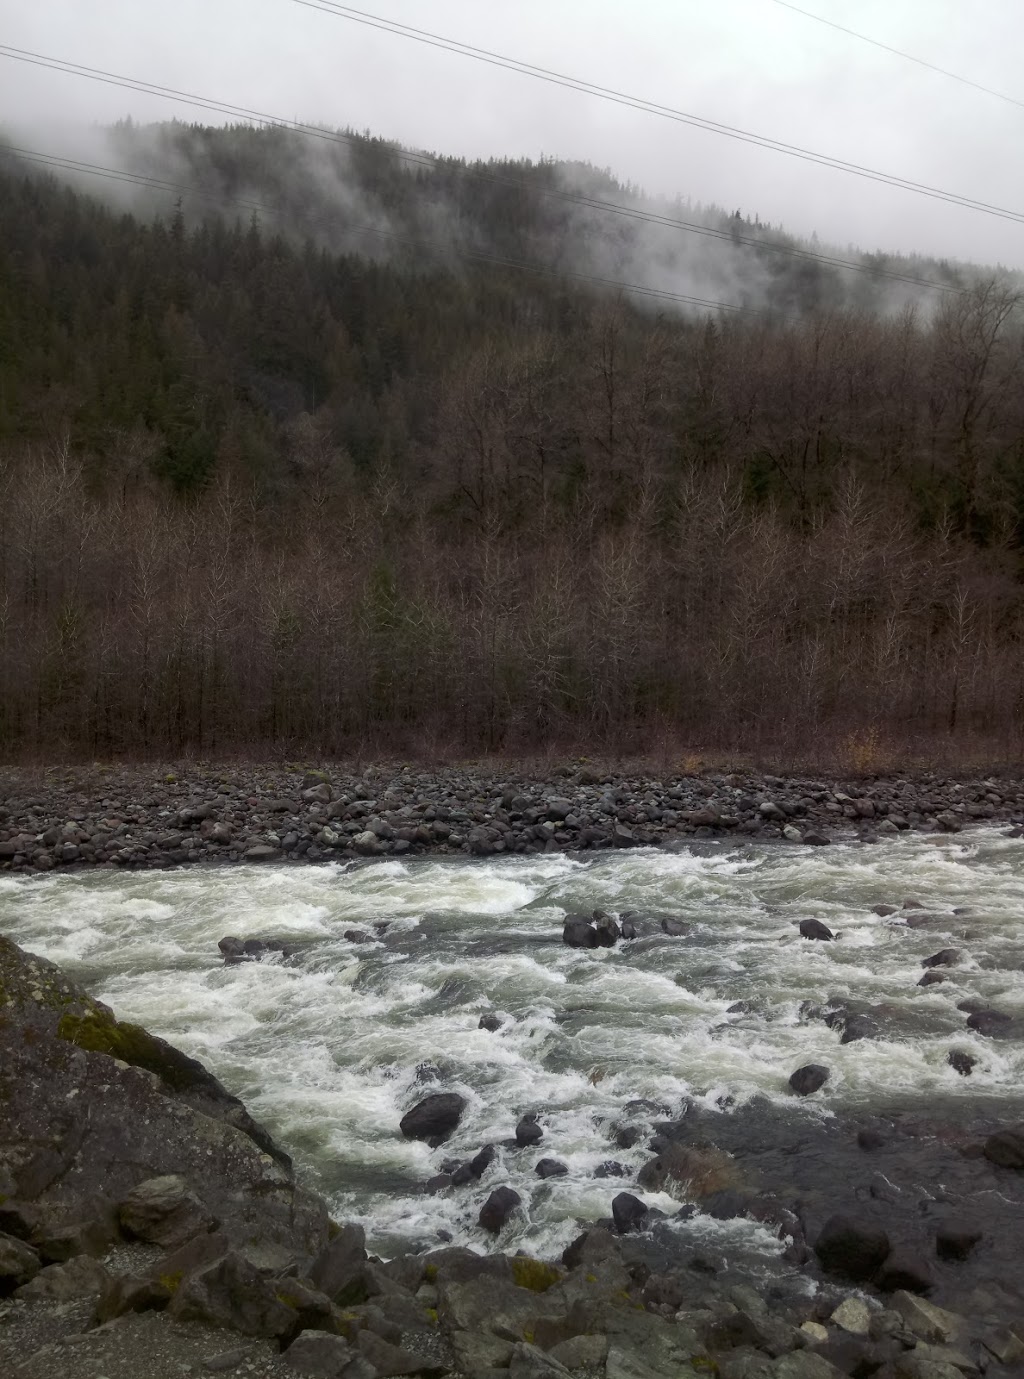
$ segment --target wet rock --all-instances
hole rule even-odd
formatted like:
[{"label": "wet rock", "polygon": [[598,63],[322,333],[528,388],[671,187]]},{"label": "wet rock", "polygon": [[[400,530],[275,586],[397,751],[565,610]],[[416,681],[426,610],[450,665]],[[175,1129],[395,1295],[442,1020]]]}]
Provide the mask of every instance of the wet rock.
[{"label": "wet rock", "polygon": [[959,950],[948,947],[921,961],[921,966],[927,969],[957,965],[960,961],[962,956]]},{"label": "wet rock", "polygon": [[516,1127],[515,1132],[516,1145],[523,1148],[538,1144],[543,1137],[543,1129],[539,1123],[536,1113],[527,1113],[521,1118]]},{"label": "wet rock", "polygon": [[596,1166],[593,1177],[600,1179],[612,1177],[629,1177],[630,1170],[625,1166],[617,1161],[611,1160],[606,1160]]},{"label": "wet rock", "polygon": [[459,1124],[466,1102],[462,1096],[454,1093],[435,1093],[423,1099],[402,1117],[399,1129],[406,1138],[441,1142],[450,1136]]},{"label": "wet rock", "polygon": [[617,1195],[612,1202],[612,1217],[617,1230],[621,1235],[642,1230],[649,1214],[649,1208],[639,1199],[633,1195],[625,1192]]},{"label": "wet rock", "polygon": [[806,939],[822,941],[833,941],[836,935],[821,921],[811,918],[800,920],[799,927],[799,934]]},{"label": "wet rock", "polygon": [[613,947],[621,936],[620,927],[613,917],[601,911],[595,911],[594,916],[598,947]]},{"label": "wet rock", "polygon": [[888,1143],[887,1137],[878,1130],[872,1127],[867,1127],[858,1131],[857,1138],[858,1147],[867,1152],[872,1152],[882,1148]]},{"label": "wet rock", "polygon": [[564,945],[575,948],[596,948],[599,943],[597,929],[590,919],[577,916],[568,916],[563,925],[562,941]]},{"label": "wet rock", "polygon": [[789,1078],[789,1085],[796,1094],[802,1096],[810,1095],[820,1089],[828,1080],[830,1076],[830,1070],[823,1065],[809,1064],[796,1070]]},{"label": "wet rock", "polygon": [[827,846],[831,845],[832,840],[824,833],[815,830],[811,830],[804,833],[802,839],[803,844],[807,846]]},{"label": "wet rock", "polygon": [[194,1236],[212,1230],[217,1224],[216,1219],[192,1189],[186,1179],[179,1175],[166,1175],[146,1180],[135,1187],[119,1205],[118,1214],[121,1227],[130,1237],[171,1248],[183,1244]]},{"label": "wet rock", "polygon": [[875,1275],[875,1283],[882,1290],[888,1292],[903,1291],[916,1294],[927,1293],[934,1287],[934,1277],[926,1260],[909,1247],[897,1246],[888,1256]]},{"label": "wet rock", "polygon": [[485,1014],[480,1017],[478,1024],[478,1028],[489,1032],[496,1032],[501,1028],[502,1022],[499,1016],[492,1014]]},{"label": "wet rock", "polygon": [[949,1221],[939,1226],[936,1232],[936,1253],[940,1259],[959,1262],[967,1259],[975,1247],[983,1239],[983,1231],[967,1222]]},{"label": "wet rock", "polygon": [[496,1157],[497,1152],[493,1144],[486,1144],[478,1152],[469,1162],[468,1166],[473,1178],[480,1179]]},{"label": "wet rock", "polygon": [[967,1026],[986,1037],[997,1039],[1007,1039],[1013,1037],[1014,1025],[1013,1017],[1005,1013],[991,1009],[978,1009],[969,1014],[967,1020]]},{"label": "wet rock", "polygon": [[500,1186],[493,1191],[481,1208],[478,1219],[481,1227],[493,1234],[499,1234],[510,1216],[521,1203],[520,1195],[508,1186]]},{"label": "wet rock", "polygon": [[218,947],[220,951],[225,957],[234,956],[241,956],[244,952],[244,942],[241,938],[234,936],[224,936],[218,943]]},{"label": "wet rock", "polygon": [[970,1076],[977,1062],[976,1058],[971,1054],[958,1050],[950,1050],[947,1055],[947,1063],[961,1076]]},{"label": "wet rock", "polygon": [[824,1270],[828,1273],[846,1277],[858,1282],[870,1279],[890,1254],[890,1243],[886,1233],[873,1225],[855,1221],[843,1215],[835,1215],[827,1220],[814,1244],[814,1250]]},{"label": "wet rock", "polygon": [[619,923],[621,937],[624,941],[631,940],[635,940],[638,936],[638,928],[635,920],[629,913],[621,917]]},{"label": "wet rock", "polygon": [[880,904],[871,907],[871,912],[880,917],[884,918],[897,913],[897,907],[887,904]]},{"label": "wet rock", "polygon": [[550,1158],[543,1158],[536,1164],[535,1171],[538,1176],[543,1179],[567,1175],[569,1171],[567,1165],[560,1161]]},{"label": "wet rock", "polygon": [[840,1043],[844,1045],[864,1039],[872,1039],[877,1037],[879,1033],[879,1028],[876,1022],[867,1015],[859,1014],[852,1014],[845,1019]]},{"label": "wet rock", "polygon": [[935,984],[940,984],[948,981],[948,974],[937,970],[931,970],[924,973],[917,983],[918,987],[926,987]]},{"label": "wet rock", "polygon": [[1024,1170],[1024,1123],[995,1132],[985,1142],[983,1152],[986,1159],[1001,1167],[1017,1170]]},{"label": "wet rock", "polygon": [[680,937],[688,935],[691,931],[692,926],[671,916],[663,916],[660,921],[661,929],[667,936]]},{"label": "wet rock", "polygon": [[373,937],[363,930],[355,929],[349,929],[344,931],[343,936],[346,941],[356,944],[370,943],[374,942]]}]

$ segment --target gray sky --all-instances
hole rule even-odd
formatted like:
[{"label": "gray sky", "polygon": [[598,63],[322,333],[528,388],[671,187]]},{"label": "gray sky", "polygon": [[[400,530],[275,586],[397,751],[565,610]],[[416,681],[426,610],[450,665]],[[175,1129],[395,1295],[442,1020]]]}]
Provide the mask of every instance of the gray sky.
[{"label": "gray sky", "polygon": [[[558,88],[303,8],[287,0],[53,0],[2,0],[0,41],[292,118],[366,130],[418,147],[467,156],[554,156],[588,160],[650,190],[717,203],[838,244],[920,251],[1024,268],[1024,226],[885,187]],[[1024,211],[1024,109],[929,72],[762,0],[374,0],[362,0],[376,13],[693,113],[1012,209]],[[800,0],[802,7],[1023,101],[1024,3],[1007,0]],[[167,102],[3,59],[0,63],[0,119],[48,152],[65,152],[48,120],[109,121],[120,117],[212,119]]]}]

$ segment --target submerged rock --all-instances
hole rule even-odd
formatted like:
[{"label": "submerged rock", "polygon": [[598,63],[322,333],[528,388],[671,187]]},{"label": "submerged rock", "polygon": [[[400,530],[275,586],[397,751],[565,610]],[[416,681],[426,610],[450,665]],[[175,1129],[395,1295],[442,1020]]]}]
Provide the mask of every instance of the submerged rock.
[{"label": "submerged rock", "polygon": [[890,1254],[890,1243],[886,1232],[870,1224],[856,1221],[842,1215],[835,1215],[827,1220],[814,1244],[814,1250],[824,1271],[859,1281],[866,1281],[872,1277]]}]

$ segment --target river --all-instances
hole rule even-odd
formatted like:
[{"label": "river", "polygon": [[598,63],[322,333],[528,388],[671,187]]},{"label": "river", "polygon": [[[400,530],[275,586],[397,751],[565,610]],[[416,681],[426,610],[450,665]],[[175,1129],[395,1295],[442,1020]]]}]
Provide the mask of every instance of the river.
[{"label": "river", "polygon": [[[487,1180],[513,1185],[526,1207],[501,1245],[551,1256],[578,1232],[578,1221],[606,1217],[612,1194],[631,1183],[593,1175],[610,1158],[633,1172],[651,1156],[644,1137],[629,1150],[611,1142],[627,1103],[643,1097],[677,1115],[685,1104],[725,1119],[754,1104],[807,1124],[910,1111],[966,1119],[981,1104],[994,1119],[1023,1120],[1024,1041],[994,1041],[968,1030],[958,1003],[973,997],[1010,1015],[1024,1017],[1024,844],[989,829],[948,837],[909,835],[874,846],[852,843],[817,849],[710,841],[683,849],[480,859],[430,859],[284,867],[232,866],[141,872],[98,871],[0,879],[0,931],[59,964],[115,1009],[202,1060],[264,1122],[328,1199],[337,1218],[365,1222],[372,1245],[383,1254],[447,1239],[482,1247],[477,1218],[483,1185],[424,1196],[421,1185],[445,1159],[509,1140],[521,1113],[540,1112],[545,1139],[534,1151],[502,1147]],[[438,1086],[460,1092],[469,1103],[455,1136],[438,1150],[399,1136],[403,1111]],[[572,950],[560,942],[563,916],[595,909],[641,912],[643,937],[610,949]],[[870,1003],[878,1012],[879,1036],[845,1044],[808,1006],[844,999]],[[733,1239],[766,1258],[782,1248],[765,1229],[744,1221],[711,1222],[699,1216],[685,1227],[694,1238]],[[300,946],[293,955],[226,967],[216,945],[225,934],[281,939]],[[824,1091],[799,1101],[786,1085],[791,1072],[810,1061],[832,1069]],[[924,957],[951,945],[963,954],[943,984],[918,987]],[[905,909],[882,919],[870,907],[919,900],[932,917],[924,928],[907,928]],[[831,944],[800,939],[796,925],[804,917],[820,918],[839,935]],[[568,1174],[540,1181],[533,1168],[544,1155],[564,1161]],[[977,1059],[972,1075],[963,1078],[947,1062],[953,1048]],[[693,925],[683,938],[660,932],[663,913]],[[496,1033],[478,1027],[485,1012],[503,1019]],[[675,1211],[678,1201],[645,1193],[648,1203]],[[356,944],[343,936],[355,927],[373,940]],[[440,1083],[424,1082],[423,1064],[438,1070]]]}]

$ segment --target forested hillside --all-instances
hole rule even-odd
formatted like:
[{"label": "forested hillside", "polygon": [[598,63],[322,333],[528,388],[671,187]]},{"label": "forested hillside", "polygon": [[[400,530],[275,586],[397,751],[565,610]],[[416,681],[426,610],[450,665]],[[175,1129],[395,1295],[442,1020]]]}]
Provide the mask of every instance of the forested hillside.
[{"label": "forested hillside", "polygon": [[[412,166],[372,139],[346,143],[343,170],[300,158],[287,131],[117,128],[122,164],[205,192],[174,203],[143,188],[86,193],[4,159],[0,174],[0,751],[92,753],[381,746],[401,751],[646,747],[657,740],[726,747],[948,740],[1019,755],[1024,713],[1022,550],[1024,543],[1024,326],[1011,282],[917,260],[857,260],[863,267],[945,283],[943,293],[745,243],[750,238],[800,248],[780,232],[722,216],[736,243],[713,239],[671,260],[646,251],[682,233],[628,219],[594,240],[583,225],[606,213],[508,185],[511,178],[566,188],[565,170],[494,165],[491,184],[444,165]],[[570,274],[641,280],[648,285],[748,305],[750,312],[705,311],[615,290]],[[637,204],[635,194],[589,171],[593,194]]]}]

